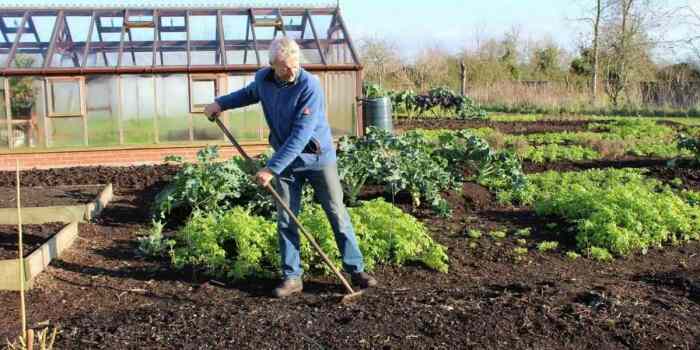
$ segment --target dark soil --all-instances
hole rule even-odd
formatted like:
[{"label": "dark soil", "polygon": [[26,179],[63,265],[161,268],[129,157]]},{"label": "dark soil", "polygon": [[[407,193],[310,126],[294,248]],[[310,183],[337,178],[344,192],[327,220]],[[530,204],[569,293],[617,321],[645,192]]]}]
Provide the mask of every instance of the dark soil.
[{"label": "dark soil", "polygon": [[[123,168],[73,168],[69,170],[31,170],[22,180],[25,186],[115,182],[117,196],[94,223],[80,224],[80,239],[35,280],[35,286],[28,294],[29,322],[33,327],[46,321],[60,325],[58,349],[224,348],[375,348],[392,349],[425,348],[647,349],[675,348],[697,349],[700,337],[700,242],[652,250],[607,264],[584,257],[571,261],[564,254],[575,246],[569,224],[557,219],[538,217],[531,208],[499,205],[488,190],[474,183],[465,183],[463,191],[445,194],[454,211],[449,218],[441,218],[425,208],[411,209],[409,196],[402,194],[390,199],[378,187],[368,186],[360,198],[383,196],[422,220],[436,240],[448,247],[450,271],[444,275],[415,264],[400,268],[381,265],[374,273],[381,284],[351,306],[336,303],[343,290],[332,277],[306,276],[304,293],[282,301],[269,297],[274,280],[250,280],[231,284],[213,280],[191,270],[173,271],[166,259],[148,260],[136,254],[136,234],[149,226],[148,205],[176,168],[159,166]],[[524,164],[528,173],[551,169],[576,170],[600,167],[643,167],[665,182],[679,177],[688,188],[700,189],[700,170],[689,168],[665,169],[665,159],[625,159],[582,163],[570,162],[544,166]],[[0,292],[0,303],[6,310],[0,321],[0,339],[15,337],[19,330],[17,292]],[[513,251],[522,244],[512,232],[523,227],[532,230],[525,243],[528,253],[520,256]],[[561,242],[558,249],[543,254],[536,249],[537,244],[547,239]],[[12,186],[13,174],[0,172],[0,186]],[[498,240],[485,233],[498,229],[508,231],[508,237]],[[486,234],[473,240],[464,234],[467,229],[478,229]]]},{"label": "dark soil", "polygon": [[[164,165],[148,166],[113,167],[75,167],[51,169],[35,169],[20,171],[20,186],[25,187],[71,185],[91,185],[112,183],[117,192],[119,188],[142,189],[167,180],[178,171],[178,167],[174,165]],[[15,187],[15,172],[0,172],[0,187]]]},{"label": "dark soil", "polygon": [[[95,348],[125,349],[138,348],[590,348],[603,349],[632,348],[696,348],[700,334],[698,282],[700,278],[700,243],[651,251],[646,256],[636,255],[605,265],[584,257],[572,262],[563,256],[572,243],[565,242],[554,252],[540,253],[535,247],[540,241],[555,239],[568,228],[565,223],[536,216],[530,209],[500,206],[486,189],[470,182],[464,185],[463,194],[447,194],[455,213],[449,218],[441,219],[421,207],[413,213],[429,227],[435,239],[449,247],[450,273],[441,274],[416,265],[399,268],[384,266],[373,272],[382,285],[366,293],[355,305],[336,304],[341,288],[331,277],[307,276],[304,293],[285,300],[272,299],[268,294],[275,280],[253,280],[232,284],[220,283],[189,271],[175,272],[165,260],[147,260],[136,255],[136,233],[148,225],[147,205],[169,174],[155,171],[140,174],[123,168],[110,171],[116,178],[139,177],[133,181],[143,186],[132,189],[121,187],[115,199],[96,222],[80,225],[80,239],[41,275],[28,295],[29,321],[32,326],[47,320],[62,327],[57,346],[62,349]],[[528,253],[520,258],[514,252],[516,236],[496,240],[485,235],[475,241],[464,236],[465,228],[513,230],[530,226],[532,233],[527,240]],[[18,334],[17,293],[0,292],[0,300],[8,315],[0,320],[0,339]],[[394,198],[398,205],[411,212],[408,196]],[[94,179],[95,169],[85,168],[83,177],[71,181]],[[369,187],[362,197],[376,197],[381,190]]]},{"label": "dark soil", "polygon": [[[23,241],[23,256],[27,256],[37,249],[45,242],[62,229],[67,224],[63,223],[58,222],[54,223],[48,223],[40,225],[31,224],[27,225],[22,225]],[[9,259],[14,259],[18,258],[18,229],[17,225],[0,225],[0,260]]]},{"label": "dark soil", "polygon": [[[83,185],[81,186],[66,186],[44,187],[21,187],[20,191],[21,207],[57,206],[78,205],[94,201],[105,185]],[[0,187],[0,208],[17,208],[16,189],[11,187]]]},{"label": "dark soil", "polygon": [[532,122],[508,122],[484,120],[436,119],[400,119],[396,121],[394,126],[397,131],[414,129],[418,128],[423,129],[454,129],[477,128],[492,128],[503,133],[512,134],[529,134],[547,132],[560,132],[567,131],[571,132],[588,131],[590,123],[603,123],[610,122],[606,120],[596,121],[580,119],[545,119]]},{"label": "dark soil", "polygon": [[[594,120],[574,118],[559,118],[543,119],[535,121],[508,121],[476,120],[467,120],[440,118],[428,119],[399,119],[394,122],[394,128],[399,132],[417,128],[424,129],[451,129],[456,130],[468,128],[491,128],[507,134],[519,134],[524,135],[528,134],[552,132],[572,132],[589,131],[590,124],[604,124],[612,122],[614,120]],[[683,129],[688,127],[680,123],[672,121],[658,121],[659,124],[667,125],[675,129]]]}]

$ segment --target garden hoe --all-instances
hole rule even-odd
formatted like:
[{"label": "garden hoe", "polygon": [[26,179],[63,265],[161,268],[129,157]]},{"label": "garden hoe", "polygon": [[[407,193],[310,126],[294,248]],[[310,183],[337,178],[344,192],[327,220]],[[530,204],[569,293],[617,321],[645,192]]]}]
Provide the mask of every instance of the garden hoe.
[{"label": "garden hoe", "polygon": [[[359,297],[363,294],[363,291],[355,291],[351,286],[347,280],[338,270],[321,248],[311,234],[306,230],[297,217],[279,195],[269,182],[265,187],[270,193],[278,204],[283,208],[292,219],[299,229],[321,257],[326,265],[330,268],[341,281],[347,292],[341,299],[341,303],[345,304],[354,302]],[[253,169],[257,169],[255,162],[250,158],[223,123],[218,117],[209,118],[216,122],[219,127],[231,143],[235,146],[239,153],[243,156]]]}]

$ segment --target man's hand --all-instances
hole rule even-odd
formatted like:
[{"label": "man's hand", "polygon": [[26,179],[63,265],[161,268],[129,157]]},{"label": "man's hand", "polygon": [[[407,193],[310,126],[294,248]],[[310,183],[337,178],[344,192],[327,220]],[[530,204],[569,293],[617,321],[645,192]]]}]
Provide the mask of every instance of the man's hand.
[{"label": "man's hand", "polygon": [[204,109],[204,113],[210,121],[214,121],[217,117],[218,118],[221,112],[221,108],[219,104],[217,102],[213,102],[213,103],[207,105]]},{"label": "man's hand", "polygon": [[270,169],[266,167],[257,172],[255,176],[255,179],[258,184],[263,187],[267,187],[267,186],[271,181],[274,177],[274,175]]}]

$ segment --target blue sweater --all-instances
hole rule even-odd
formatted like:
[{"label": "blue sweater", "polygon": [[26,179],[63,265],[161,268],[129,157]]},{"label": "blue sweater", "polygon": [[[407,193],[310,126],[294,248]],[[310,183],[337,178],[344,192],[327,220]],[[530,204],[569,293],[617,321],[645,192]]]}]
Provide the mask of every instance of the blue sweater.
[{"label": "blue sweater", "polygon": [[269,141],[275,152],[266,165],[274,174],[279,175],[289,167],[294,170],[319,169],[324,166],[336,162],[336,155],[330,127],[326,115],[323,91],[319,79],[301,68],[294,83],[281,83],[275,78],[273,68],[267,67],[256,72],[254,81],[244,88],[226,95],[216,98],[216,102],[221,106],[222,110],[237,108],[261,102],[265,117],[270,130]]}]

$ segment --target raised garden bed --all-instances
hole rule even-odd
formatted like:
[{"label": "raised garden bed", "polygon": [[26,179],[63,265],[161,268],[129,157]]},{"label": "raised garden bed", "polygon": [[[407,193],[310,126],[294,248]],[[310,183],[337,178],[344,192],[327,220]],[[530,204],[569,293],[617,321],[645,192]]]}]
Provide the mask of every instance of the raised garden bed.
[{"label": "raised garden bed", "polygon": [[[42,225],[23,225],[23,250],[25,261],[25,288],[31,288],[33,278],[41,272],[53,259],[57,257],[66,249],[72,245],[78,234],[78,224],[74,222],[67,225],[55,222]],[[0,225],[0,290],[20,290],[18,247],[18,227],[13,225]]]},{"label": "raised garden bed", "polygon": [[[21,188],[22,223],[29,224],[40,224],[57,221],[63,222],[86,221],[98,215],[113,197],[113,188],[111,183],[106,185],[96,185],[37,187],[25,187]],[[0,187],[0,225],[6,224],[17,225],[16,190],[10,187]]]}]

